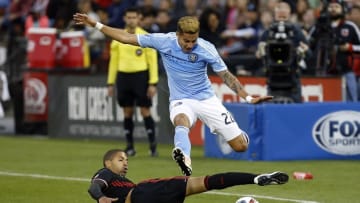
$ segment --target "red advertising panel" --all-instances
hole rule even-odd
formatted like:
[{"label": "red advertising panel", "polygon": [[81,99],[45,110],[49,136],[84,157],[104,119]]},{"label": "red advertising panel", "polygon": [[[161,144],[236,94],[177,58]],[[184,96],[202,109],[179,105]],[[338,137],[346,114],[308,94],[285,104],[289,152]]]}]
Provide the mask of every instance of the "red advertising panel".
[{"label": "red advertising panel", "polygon": [[301,79],[302,87],[302,93],[304,101],[316,101],[320,102],[333,101],[342,101],[342,91],[343,93],[342,86],[342,79],[339,77],[332,77],[330,78],[303,78]]},{"label": "red advertising panel", "polygon": [[[342,101],[342,79],[338,77],[321,78],[315,77],[307,78],[301,78],[302,88],[302,96],[304,102],[315,102],[338,101]],[[254,96],[259,95],[267,95],[266,82],[266,77],[238,77],[238,78],[244,86],[245,90],[250,94]],[[209,76],[216,94],[224,102],[244,102],[241,98],[234,94],[234,92],[229,88],[223,82],[220,77],[214,76]],[[195,126],[191,129],[190,134],[190,139],[193,145],[203,145],[204,133],[204,127],[202,122],[198,121]]]},{"label": "red advertising panel", "polygon": [[47,122],[48,116],[48,72],[39,72],[29,71],[24,73],[24,112],[25,122]]}]

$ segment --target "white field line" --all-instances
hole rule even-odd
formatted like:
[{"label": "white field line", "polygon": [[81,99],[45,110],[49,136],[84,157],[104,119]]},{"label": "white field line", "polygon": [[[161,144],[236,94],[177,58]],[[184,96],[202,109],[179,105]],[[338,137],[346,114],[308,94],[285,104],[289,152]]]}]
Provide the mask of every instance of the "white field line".
[{"label": "white field line", "polygon": [[233,193],[221,192],[213,191],[209,191],[205,193],[220,195],[227,196],[235,196],[240,198],[240,197],[244,196],[248,196],[256,198],[268,199],[282,201],[290,202],[301,203],[320,203],[316,201],[302,200],[294,199],[290,199],[278,197],[269,196],[259,195],[251,194]]},{"label": "white field line", "polygon": [[89,182],[90,184],[90,179],[83,178],[67,177],[53,176],[38,174],[34,174],[18,173],[12,172],[0,171],[0,175],[7,176],[25,177],[28,177],[42,179],[46,179],[63,180],[72,181]]},{"label": "white field line", "polygon": [[[14,172],[0,171],[0,175],[5,176],[26,177],[42,179],[47,179],[60,180],[71,181],[90,182],[90,179],[86,178],[66,177],[58,176],[54,176],[38,174],[18,173]],[[251,194],[232,193],[224,192],[212,191],[208,191],[207,194],[219,195],[228,196],[234,196],[238,197],[245,196],[251,196],[255,198],[269,199],[274,200],[291,202],[300,203],[318,203],[320,202],[304,200],[291,199],[276,197],[271,196],[267,196]]]}]

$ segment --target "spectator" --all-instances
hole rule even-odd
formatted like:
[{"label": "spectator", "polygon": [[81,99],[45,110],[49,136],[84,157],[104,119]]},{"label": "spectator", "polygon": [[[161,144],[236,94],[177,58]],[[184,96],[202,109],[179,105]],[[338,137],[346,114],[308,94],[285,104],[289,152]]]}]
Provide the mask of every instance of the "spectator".
[{"label": "spectator", "polygon": [[265,11],[262,11],[260,15],[261,29],[259,33],[259,36],[261,36],[264,31],[270,27],[273,22],[274,19],[273,18],[272,12],[267,10],[263,10]]},{"label": "spectator", "polygon": [[[106,72],[107,74],[108,69],[108,65],[110,57],[110,53],[109,51],[110,49],[111,39],[105,37],[105,39],[102,50],[97,62],[96,61],[97,71],[100,72]],[[106,24],[108,21],[108,14],[106,9],[104,8],[99,7],[99,8],[96,12],[99,17],[100,21],[99,22]]]},{"label": "spectator", "polygon": [[360,2],[356,3],[358,4],[354,4],[350,11],[349,16],[348,16],[350,21],[353,21],[359,28],[360,26]]},{"label": "spectator", "polygon": [[[32,4],[32,0],[26,0],[22,1],[11,1],[7,10],[4,24],[7,29],[7,57],[13,57],[19,55],[23,49],[21,39],[25,33],[25,21],[26,17],[31,9]],[[16,67],[20,70],[13,70],[13,73],[21,75],[20,67]],[[20,59],[15,62],[21,63],[24,61]]]},{"label": "spectator", "polygon": [[171,32],[175,32],[176,30],[176,24],[172,17],[171,17],[169,12],[166,10],[158,10],[156,19],[156,23],[158,28],[158,32],[163,33]]},{"label": "spectator", "polygon": [[5,63],[7,60],[7,56],[6,52],[7,52],[6,46],[7,36],[7,27],[5,22],[6,14],[6,10],[10,3],[9,0],[2,0],[4,1],[0,1],[0,67],[2,67]]},{"label": "spectator", "polygon": [[[353,69],[356,76],[358,92],[358,101],[360,101],[360,54],[358,53],[354,53],[353,57],[354,61],[353,65]],[[353,21],[357,26],[359,29],[360,25],[360,2],[355,3],[352,8],[349,16],[349,20]]]},{"label": "spectator", "polygon": [[106,9],[104,10],[108,9],[108,8],[112,3],[114,1],[110,0],[95,0],[92,2],[95,2],[96,6],[97,4],[99,8],[97,9]]},{"label": "spectator", "polygon": [[[91,26],[85,26],[84,31],[85,31],[85,35],[87,40],[90,51],[90,56],[91,64],[93,65],[97,65],[98,63],[99,57],[101,57],[102,50],[104,49],[105,37],[105,35]],[[78,6],[79,12],[84,13],[85,13],[98,21],[100,21],[100,17],[98,15],[92,8],[91,0],[79,0],[78,2]]]},{"label": "spectator", "polygon": [[48,17],[46,15],[46,9],[48,2],[49,1],[42,1],[42,5],[41,3],[35,3],[40,1],[36,1],[32,7],[32,8],[29,14],[26,18],[25,25],[25,33],[28,34],[28,32],[29,28],[34,27],[39,27],[43,28],[50,27],[50,21]]},{"label": "spectator", "polygon": [[102,8],[99,8],[96,12],[100,20],[100,22],[104,23],[108,23],[109,21],[109,16],[107,12],[108,11]]},{"label": "spectator", "polygon": [[[354,54],[360,54],[360,32],[355,23],[345,20],[346,4],[343,0],[334,0],[328,4],[324,11],[329,13],[331,21],[327,27],[330,29],[326,31],[331,33],[331,41],[325,42],[332,47],[326,47],[326,50],[320,49],[315,50],[319,53],[325,52],[334,57],[329,58],[325,58],[326,62],[319,73],[329,75],[342,75],[346,81],[346,101],[354,102],[358,101],[358,95],[356,79],[353,69],[354,59]],[[319,43],[320,31],[319,26],[315,26],[310,32],[310,36],[315,48]],[[331,63],[327,63],[328,60]]]},{"label": "spectator", "polygon": [[0,32],[1,38],[0,42],[1,41],[4,34],[5,34],[6,26],[7,28],[6,23],[6,11],[10,3],[9,0],[5,0],[7,1],[0,1]]},{"label": "spectator", "polygon": [[184,16],[199,16],[201,11],[200,9],[200,5],[199,1],[201,0],[184,0],[182,1],[176,1],[175,8],[175,17],[176,21],[180,18]]},{"label": "spectator", "polygon": [[68,0],[51,0],[53,1],[49,1],[47,8],[46,14],[50,20],[51,26],[56,28],[60,30],[59,31],[67,29],[72,18],[73,12],[74,14],[77,10],[77,3],[76,1]]},{"label": "spectator", "polygon": [[225,21],[226,25],[225,26],[226,29],[235,29],[239,26],[238,25],[243,23],[244,22],[244,18],[242,15],[246,10],[246,2],[248,1],[234,0],[227,0],[225,8],[225,14],[226,12]]},{"label": "spectator", "polygon": [[260,4],[261,6],[260,10],[274,11],[275,8],[278,2],[278,0],[260,0]]},{"label": "spectator", "polygon": [[144,6],[140,8],[141,10],[141,16],[140,27],[144,29],[146,31],[150,33],[152,33],[159,32],[159,28],[156,22],[157,11],[155,7],[151,6]]},{"label": "spectator", "polygon": [[31,9],[32,5],[32,0],[26,0],[22,1],[11,1],[7,13],[6,22],[8,26],[10,37],[11,38],[18,36],[23,36],[25,32],[25,20]]},{"label": "spectator", "polygon": [[161,10],[165,10],[169,13],[171,17],[174,17],[174,9],[173,11],[174,7],[173,0],[160,0],[158,9]]},{"label": "spectator", "polygon": [[[227,12],[226,20],[226,24],[224,32],[222,32],[221,37],[224,38],[224,46],[219,49],[219,52],[222,57],[227,57],[228,55],[237,54],[243,47],[240,36],[236,37],[235,34],[237,29],[242,26],[245,22],[245,16],[246,8],[246,1],[234,0],[228,0],[226,7]],[[250,31],[250,35],[254,33],[250,30],[246,31]],[[249,35],[249,32],[246,32],[245,35]],[[242,32],[241,35],[244,36],[244,32]]]},{"label": "spectator", "polygon": [[310,9],[310,6],[308,0],[297,0],[296,5],[296,9],[295,18],[294,20],[298,23],[304,24],[302,23],[303,21],[303,15],[308,11],[306,10]]},{"label": "spectator", "polygon": [[[258,18],[257,8],[255,4],[249,3],[246,8],[238,18],[238,24],[233,28],[228,28],[220,35],[227,40],[227,44],[220,49],[220,54],[224,57],[231,55],[243,53],[248,53],[253,54],[255,53],[258,41],[258,34],[261,30],[261,24]],[[241,7],[238,11],[240,14]]]},{"label": "spectator", "polygon": [[113,0],[111,5],[109,6],[107,10],[109,18],[108,23],[108,25],[118,28],[124,28],[125,24],[124,20],[123,19],[124,13],[127,8],[135,6],[137,4],[137,0]]},{"label": "spectator", "polygon": [[223,44],[223,40],[220,36],[222,29],[220,25],[221,16],[219,12],[216,10],[212,8],[205,8],[200,16],[199,20],[200,22],[200,32],[199,36],[204,39],[214,44],[216,48],[220,48]]},{"label": "spectator", "polygon": [[309,30],[310,32],[310,30],[314,25],[316,21],[316,19],[315,14],[313,9],[307,9],[302,17],[302,28],[304,31],[307,37]]},{"label": "spectator", "polygon": [[201,4],[202,11],[203,13],[205,9],[210,8],[214,9],[221,14],[225,14],[225,7],[226,1],[220,0],[203,0]]}]

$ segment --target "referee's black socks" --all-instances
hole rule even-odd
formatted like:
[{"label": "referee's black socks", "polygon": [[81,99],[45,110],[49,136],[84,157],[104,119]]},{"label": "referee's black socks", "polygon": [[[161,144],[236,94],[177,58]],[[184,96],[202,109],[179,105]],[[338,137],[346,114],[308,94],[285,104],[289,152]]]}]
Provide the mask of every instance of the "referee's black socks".
[{"label": "referee's black socks", "polygon": [[150,116],[144,118],[144,122],[145,126],[149,141],[150,144],[152,144],[156,143],[155,136],[155,124],[153,118]]},{"label": "referee's black socks", "polygon": [[127,147],[129,148],[133,148],[134,144],[133,136],[134,124],[132,118],[125,118],[124,121],[124,125],[125,135],[127,143]]}]

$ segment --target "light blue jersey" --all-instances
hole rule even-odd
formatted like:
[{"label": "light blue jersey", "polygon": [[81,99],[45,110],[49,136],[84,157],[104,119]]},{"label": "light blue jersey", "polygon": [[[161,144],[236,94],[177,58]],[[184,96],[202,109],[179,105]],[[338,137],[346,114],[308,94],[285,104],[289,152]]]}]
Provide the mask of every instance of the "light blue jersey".
[{"label": "light blue jersey", "polygon": [[211,43],[200,38],[199,37],[196,44],[191,53],[184,53],[177,41],[176,33],[170,33],[166,34],[160,33],[155,33],[153,34],[137,35],[138,42],[141,47],[150,47],[156,49],[161,56],[168,78],[168,84],[170,91],[170,101],[187,98],[191,99],[202,100],[207,99],[215,95],[207,74],[207,65],[210,64],[214,72],[222,71],[227,69],[227,67],[219,55],[215,47]]}]

